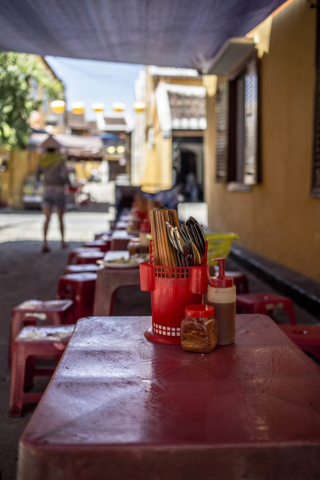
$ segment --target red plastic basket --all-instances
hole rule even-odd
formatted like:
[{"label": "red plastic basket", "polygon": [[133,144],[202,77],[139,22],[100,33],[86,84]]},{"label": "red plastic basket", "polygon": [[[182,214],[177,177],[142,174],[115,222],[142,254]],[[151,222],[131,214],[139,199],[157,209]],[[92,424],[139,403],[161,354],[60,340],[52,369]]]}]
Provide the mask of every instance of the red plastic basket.
[{"label": "red plastic basket", "polygon": [[202,303],[202,295],[207,292],[206,258],[204,258],[203,265],[194,267],[166,267],[153,265],[152,246],[150,241],[150,263],[144,263],[140,264],[140,281],[141,291],[151,291],[152,321],[152,327],[145,332],[145,337],[149,340],[160,343],[171,344],[179,344],[180,340],[181,322],[184,317],[184,310],[187,305]]}]

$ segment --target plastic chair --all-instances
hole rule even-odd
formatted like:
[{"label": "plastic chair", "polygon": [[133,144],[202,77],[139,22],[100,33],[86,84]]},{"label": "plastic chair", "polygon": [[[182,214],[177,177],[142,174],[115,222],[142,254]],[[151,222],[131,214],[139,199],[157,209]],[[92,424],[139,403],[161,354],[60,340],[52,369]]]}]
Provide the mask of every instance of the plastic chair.
[{"label": "plastic chair", "polygon": [[296,325],[296,321],[294,308],[292,300],[286,297],[281,296],[276,294],[265,292],[260,293],[250,294],[243,294],[237,295],[236,299],[237,313],[251,313],[264,314],[268,315],[272,317],[272,312],[277,309],[282,310],[286,312],[289,318],[292,325]]},{"label": "plastic chair", "polygon": [[70,265],[66,266],[64,270],[64,274],[84,273],[96,273],[99,268],[100,268],[99,265],[95,264],[81,264],[79,265]]},{"label": "plastic chair", "polygon": [[13,346],[12,368],[10,394],[9,416],[13,417],[17,417],[21,416],[23,405],[29,403],[38,403],[43,393],[29,393],[25,392],[25,386],[32,387],[34,376],[51,376],[55,369],[34,369],[34,358],[54,358],[59,361],[73,331],[75,325],[64,325],[62,326],[31,326],[23,328],[19,335],[15,339]]},{"label": "plastic chair", "polygon": [[[242,272],[234,271],[226,271],[225,274],[228,277],[232,277],[238,294],[247,294],[249,293],[248,280],[246,274]],[[216,266],[215,265],[214,270],[215,275],[218,275],[218,267]]]},{"label": "plastic chair", "polygon": [[97,274],[97,281],[96,286],[94,316],[108,316],[112,314],[117,290],[122,287],[127,286],[133,286],[140,285],[140,273],[139,268],[117,269],[111,269],[105,268],[99,270]]},{"label": "plastic chair", "polygon": [[76,265],[88,264],[97,263],[98,260],[103,260],[105,256],[105,252],[97,251],[93,249],[88,249],[92,251],[90,252],[86,252],[77,254],[76,261],[75,260]]},{"label": "plastic chair", "polygon": [[[95,233],[94,239],[97,240],[102,239],[103,237],[105,238],[112,235],[113,231],[114,230],[111,230],[103,232],[96,234]],[[103,241],[108,241],[106,240],[105,240]]]},{"label": "plastic chair", "polygon": [[91,242],[87,242],[83,244],[83,247],[86,248],[97,249],[105,253],[110,250],[110,242],[109,242],[102,240],[99,239]]},{"label": "plastic chair", "polygon": [[97,275],[96,273],[79,273],[75,274],[68,274],[61,277],[60,278],[57,291],[57,299],[71,299],[74,304],[74,316],[76,321],[82,317],[91,316],[93,313],[94,298]]},{"label": "plastic chair", "polygon": [[39,322],[47,322],[53,325],[72,324],[74,323],[73,303],[72,299],[65,299],[61,300],[54,300],[48,301],[30,300],[23,303],[13,309],[11,317],[10,340],[8,364],[11,365],[11,353],[14,340],[23,326],[31,325],[35,325]]},{"label": "plastic chair", "polygon": [[320,326],[314,325],[279,325],[283,332],[297,345],[305,352],[309,354],[320,362]]},{"label": "plastic chair", "polygon": [[[68,261],[68,265],[75,264],[76,259],[79,254],[82,253],[89,252],[87,253],[92,253],[92,249],[90,248],[82,247],[78,247],[78,248],[71,250],[69,254]],[[95,250],[99,252],[100,251],[98,248]]]}]

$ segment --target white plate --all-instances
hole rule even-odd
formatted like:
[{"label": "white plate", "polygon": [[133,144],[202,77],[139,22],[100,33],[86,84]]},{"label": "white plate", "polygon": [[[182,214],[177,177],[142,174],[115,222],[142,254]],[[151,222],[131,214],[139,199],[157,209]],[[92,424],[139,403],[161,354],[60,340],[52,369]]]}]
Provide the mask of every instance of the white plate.
[{"label": "white plate", "polygon": [[136,268],[140,265],[139,264],[138,262],[130,263],[117,263],[107,262],[102,260],[102,261],[98,262],[102,265],[107,268],[116,269],[123,269],[132,268]]}]

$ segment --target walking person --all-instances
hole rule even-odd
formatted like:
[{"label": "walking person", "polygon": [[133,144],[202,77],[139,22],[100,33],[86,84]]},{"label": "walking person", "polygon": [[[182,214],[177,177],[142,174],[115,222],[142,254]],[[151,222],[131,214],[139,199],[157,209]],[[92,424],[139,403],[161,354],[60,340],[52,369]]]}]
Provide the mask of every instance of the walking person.
[{"label": "walking person", "polygon": [[64,223],[63,219],[66,207],[66,195],[64,190],[66,185],[72,186],[68,174],[68,170],[61,152],[61,145],[51,136],[41,144],[40,148],[45,152],[39,156],[39,163],[36,174],[38,181],[42,175],[43,181],[43,198],[42,209],[45,216],[44,231],[44,239],[42,249],[42,253],[51,252],[47,240],[48,229],[54,206],[56,207],[59,220],[61,235],[61,248],[67,248],[64,238]]}]

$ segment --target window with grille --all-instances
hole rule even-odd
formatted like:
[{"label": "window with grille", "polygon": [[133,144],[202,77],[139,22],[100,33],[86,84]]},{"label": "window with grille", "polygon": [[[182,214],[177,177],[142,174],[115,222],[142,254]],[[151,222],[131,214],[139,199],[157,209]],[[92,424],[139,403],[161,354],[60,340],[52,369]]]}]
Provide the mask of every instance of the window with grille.
[{"label": "window with grille", "polygon": [[234,77],[230,80],[219,85],[217,91],[217,136],[216,159],[216,180],[220,182],[233,182],[246,185],[253,185],[257,183],[259,179],[258,150],[258,82],[257,59],[254,55],[247,63],[241,71]]}]

